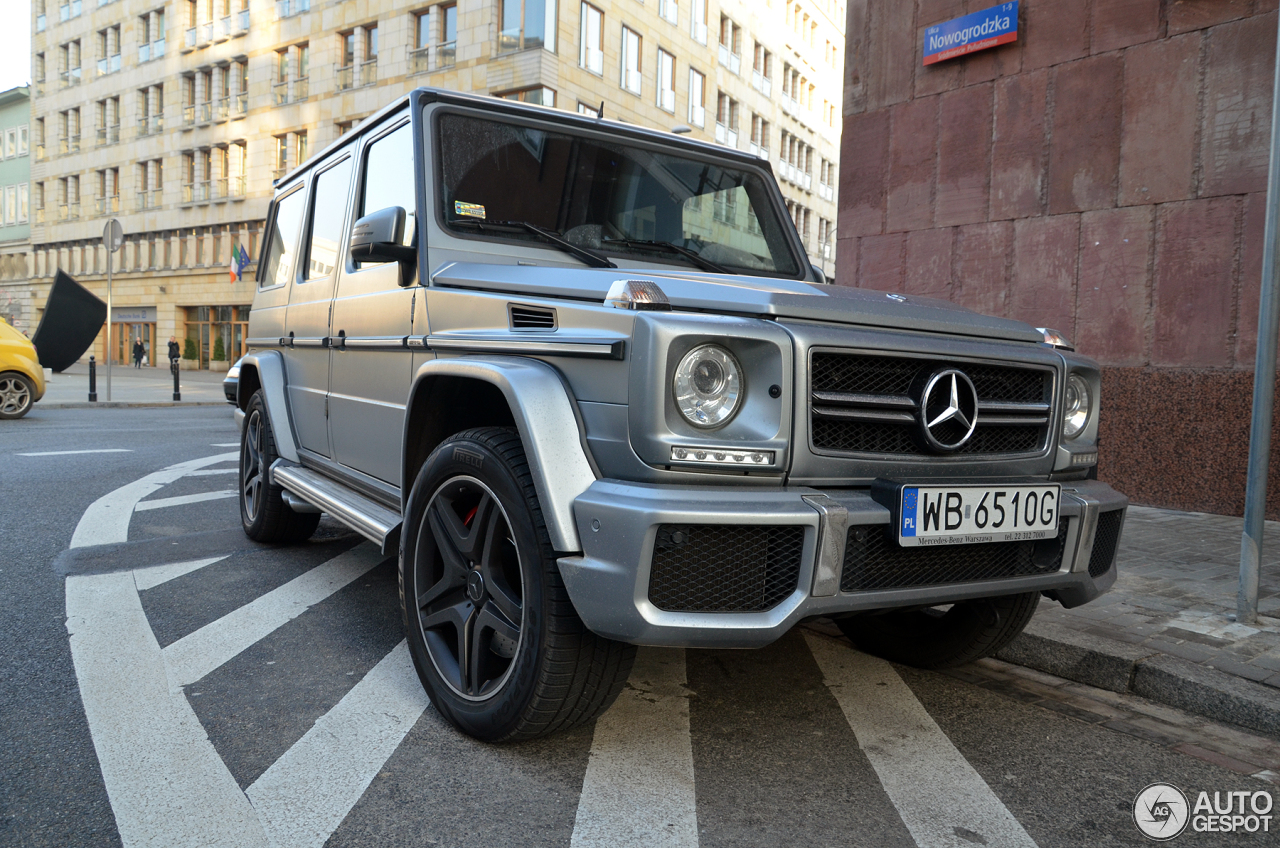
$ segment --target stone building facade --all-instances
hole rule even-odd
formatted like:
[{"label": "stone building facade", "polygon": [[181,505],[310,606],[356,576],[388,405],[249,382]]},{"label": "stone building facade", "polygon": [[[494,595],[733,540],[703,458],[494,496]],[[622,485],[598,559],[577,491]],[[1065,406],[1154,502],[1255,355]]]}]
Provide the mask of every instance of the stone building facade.
[{"label": "stone building facade", "polygon": [[253,292],[252,278],[233,282],[229,270],[233,248],[242,247],[255,257],[272,181],[406,91],[421,85],[481,92],[580,111],[605,110],[606,116],[664,129],[687,124],[695,136],[755,151],[773,164],[814,261],[833,276],[844,0],[664,0],[593,2],[574,0],[180,0],[33,0],[32,197],[31,297],[38,310],[55,269],[62,268],[95,291],[105,288],[106,254],[99,241],[106,220],[119,217],[127,237],[112,269],[118,358],[136,338],[161,347],[170,335],[194,339],[201,361],[208,364],[218,337],[228,361],[237,358]]},{"label": "stone building facade", "polygon": [[0,93],[0,316],[13,326],[29,335],[35,328],[29,324],[30,311],[27,262],[30,252],[30,128],[29,87],[21,86]]},{"label": "stone building facade", "polygon": [[[1141,503],[1235,514],[1242,510],[1257,319],[1277,23],[1276,0],[1022,0],[1017,42],[926,67],[920,58],[925,28],[994,5],[983,0],[858,0],[849,6],[838,281],[843,284],[929,295],[1065,331],[1079,349],[1104,363],[1100,474]],[[1272,455],[1271,516],[1280,515],[1280,457]]]}]

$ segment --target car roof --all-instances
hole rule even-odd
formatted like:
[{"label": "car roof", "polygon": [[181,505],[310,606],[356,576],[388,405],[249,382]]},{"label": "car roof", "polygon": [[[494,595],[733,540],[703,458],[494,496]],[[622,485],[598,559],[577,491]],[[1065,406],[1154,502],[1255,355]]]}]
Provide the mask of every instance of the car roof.
[{"label": "car roof", "polygon": [[420,87],[411,91],[364,119],[359,128],[347,133],[328,145],[275,184],[278,191],[290,188],[306,173],[342,147],[353,144],[362,136],[379,125],[384,118],[404,109],[409,104],[420,106],[434,102],[479,109],[518,118],[564,124],[567,128],[594,130],[605,128],[611,133],[640,141],[660,144],[704,155],[710,152],[721,158],[732,159],[742,165],[769,168],[768,162],[746,152],[667,131],[652,129],[614,119],[592,117],[569,111],[497,97],[435,88]]}]

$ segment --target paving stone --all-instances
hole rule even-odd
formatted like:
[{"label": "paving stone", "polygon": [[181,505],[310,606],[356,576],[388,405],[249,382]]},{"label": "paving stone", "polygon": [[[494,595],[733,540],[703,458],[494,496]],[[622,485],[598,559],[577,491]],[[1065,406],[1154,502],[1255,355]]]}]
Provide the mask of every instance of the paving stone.
[{"label": "paving stone", "polygon": [[1165,640],[1151,639],[1144,643],[1147,647],[1160,652],[1198,663],[1202,663],[1216,656],[1213,651],[1202,646],[1186,643],[1177,643]]},{"label": "paving stone", "polygon": [[1213,668],[1223,671],[1254,681],[1263,681],[1272,676],[1273,672],[1267,669],[1261,668],[1246,663],[1225,658],[1220,654],[1207,663]]},{"label": "paving stone", "polygon": [[1166,731],[1136,723],[1135,720],[1119,719],[1102,723],[1102,726],[1129,735],[1162,745],[1176,745],[1181,743],[1185,744],[1182,738]]},{"label": "paving stone", "polygon": [[1173,746],[1175,750],[1238,773],[1251,775],[1262,770],[1259,765],[1248,762],[1187,742]]}]

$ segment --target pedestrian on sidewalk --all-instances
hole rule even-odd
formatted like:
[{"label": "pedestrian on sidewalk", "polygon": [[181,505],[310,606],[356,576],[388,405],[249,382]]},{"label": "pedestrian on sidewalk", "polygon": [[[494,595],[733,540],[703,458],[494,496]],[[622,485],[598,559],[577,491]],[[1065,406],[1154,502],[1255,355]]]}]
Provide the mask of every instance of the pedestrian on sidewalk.
[{"label": "pedestrian on sidewalk", "polygon": [[171,336],[168,345],[168,356],[170,363],[170,371],[176,370],[180,353],[180,347],[176,340],[176,336]]},{"label": "pedestrian on sidewalk", "polygon": [[135,367],[140,369],[143,357],[145,356],[145,348],[140,338],[136,339],[132,351]]}]

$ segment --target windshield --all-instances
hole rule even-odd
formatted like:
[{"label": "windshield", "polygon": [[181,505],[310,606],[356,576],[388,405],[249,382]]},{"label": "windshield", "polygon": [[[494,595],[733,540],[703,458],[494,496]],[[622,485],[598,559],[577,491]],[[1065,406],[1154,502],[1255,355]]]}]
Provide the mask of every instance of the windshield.
[{"label": "windshield", "polygon": [[[800,271],[783,229],[792,223],[776,214],[770,200],[770,186],[757,173],[623,144],[450,113],[439,119],[442,217],[448,227],[459,234],[538,240],[537,234],[513,228],[488,232],[474,222],[530,224],[559,235],[574,245],[601,255],[628,256],[647,261],[707,268],[719,266],[730,272],[775,276],[796,276]],[[684,250],[656,247],[654,242],[671,244]]]}]

